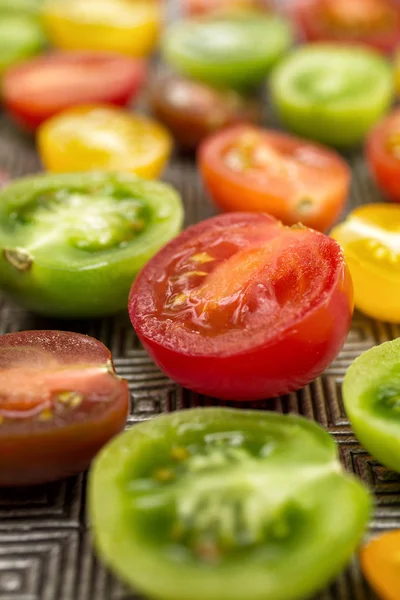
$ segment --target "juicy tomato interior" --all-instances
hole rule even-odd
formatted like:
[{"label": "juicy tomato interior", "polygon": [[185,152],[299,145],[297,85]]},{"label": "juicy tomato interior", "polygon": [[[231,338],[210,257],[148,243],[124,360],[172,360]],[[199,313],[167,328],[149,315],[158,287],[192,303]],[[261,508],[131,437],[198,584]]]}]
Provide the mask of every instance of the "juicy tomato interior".
[{"label": "juicy tomato interior", "polygon": [[313,143],[273,131],[260,130],[246,126],[240,126],[218,134],[204,143],[199,156],[200,165],[206,184],[215,202],[224,210],[248,210],[258,212],[267,212],[289,224],[300,222],[308,226],[321,230],[327,229],[338,216],[346,200],[350,181],[350,173],[345,161],[333,151]]},{"label": "juicy tomato interior", "polygon": [[397,600],[400,587],[400,530],[385,533],[372,540],[362,548],[360,555],[362,569],[366,578],[374,590],[382,600]]},{"label": "juicy tomato interior", "polygon": [[366,157],[370,168],[376,179],[379,186],[386,195],[392,200],[400,202],[400,110],[397,109],[379,123],[369,134],[366,145]]}]

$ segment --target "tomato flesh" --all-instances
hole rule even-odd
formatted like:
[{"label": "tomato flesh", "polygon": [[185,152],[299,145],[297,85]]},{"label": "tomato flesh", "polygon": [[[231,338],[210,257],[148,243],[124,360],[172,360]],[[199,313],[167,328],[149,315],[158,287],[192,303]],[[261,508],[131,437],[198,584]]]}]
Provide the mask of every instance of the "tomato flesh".
[{"label": "tomato flesh", "polygon": [[397,109],[377,124],[375,128],[371,131],[367,139],[365,153],[368,164],[381,190],[393,201],[400,202],[400,185],[399,181],[400,171],[400,110]]},{"label": "tomato flesh", "polygon": [[223,399],[246,400],[275,396],[301,387],[319,375],[337,354],[349,329],[352,310],[351,284],[340,247],[321,234],[302,227],[286,228],[272,217],[247,213],[233,213],[210,219],[187,230],[158,253],[143,269],[131,290],[129,310],[132,323],[140,339],[155,361],[173,380],[193,390]]},{"label": "tomato flesh", "polygon": [[400,531],[396,530],[384,533],[373,539],[362,548],[360,555],[361,566],[364,574],[371,586],[376,592],[382,600],[397,600],[400,587],[400,557],[399,553],[400,543]]},{"label": "tomato flesh", "polygon": [[110,352],[99,342],[90,337],[72,333],[56,331],[28,331],[0,336],[0,486],[13,486],[39,484],[73,475],[85,469],[102,445],[123,429],[127,417],[129,405],[129,391],[126,382],[117,377],[112,364]]},{"label": "tomato flesh", "polygon": [[256,600],[297,600],[314,595],[344,566],[358,542],[367,522],[370,503],[367,492],[356,480],[341,471],[333,440],[316,424],[294,416],[284,416],[268,412],[205,408],[169,414],[138,425],[111,443],[97,458],[89,478],[89,508],[96,546],[104,560],[128,583],[152,597],[168,600],[242,600],[247,597]]},{"label": "tomato flesh", "polygon": [[244,210],[258,212],[267,212],[289,225],[301,222],[307,226],[324,231],[337,219],[342,210],[348,196],[350,181],[350,171],[345,161],[333,151],[313,143],[278,132],[244,125],[228,129],[206,140],[199,151],[199,165],[207,188],[218,207],[225,211]]},{"label": "tomato flesh", "polygon": [[[7,108],[17,122],[29,129],[34,129],[45,120],[73,105],[101,102],[123,106],[139,91],[146,77],[146,65],[144,61],[110,53],[71,52],[69,53],[54,53],[42,56],[8,70],[3,79],[3,97]],[[107,79],[107,86],[103,85]]]}]

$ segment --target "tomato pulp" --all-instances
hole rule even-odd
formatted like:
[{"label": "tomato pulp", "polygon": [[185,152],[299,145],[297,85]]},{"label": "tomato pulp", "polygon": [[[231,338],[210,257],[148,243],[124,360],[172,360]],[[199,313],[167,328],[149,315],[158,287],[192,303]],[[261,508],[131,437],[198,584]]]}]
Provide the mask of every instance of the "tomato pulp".
[{"label": "tomato pulp", "polygon": [[207,139],[200,148],[199,157],[199,164],[206,186],[217,206],[225,211],[238,211],[243,210],[268,213],[289,225],[301,222],[310,227],[324,231],[335,221],[343,209],[349,191],[350,179],[350,171],[345,161],[335,152],[317,144],[275,131],[243,125],[227,129]]},{"label": "tomato pulp", "polygon": [[162,249],[142,270],[131,290],[129,308],[132,324],[145,347],[158,365],[171,379],[195,391],[222,399],[253,400],[279,395],[304,386],[320,374],[336,356],[349,330],[352,312],[352,286],[340,245],[324,235],[300,226],[288,228],[266,214],[232,213],[213,218],[191,227]]},{"label": "tomato pulp", "polygon": [[0,486],[31,485],[63,478],[78,473],[86,468],[97,451],[112,437],[123,429],[127,418],[129,406],[129,393],[127,382],[116,376],[109,350],[100,342],[90,337],[74,333],[55,331],[26,331],[0,336]]},{"label": "tomato pulp", "polygon": [[8,110],[18,123],[29,129],[34,129],[41,123],[61,111],[74,105],[92,103],[105,103],[123,106],[139,91],[146,78],[146,63],[142,60],[111,53],[78,52],[60,53],[48,54],[31,60],[8,70],[3,77],[3,99]]}]

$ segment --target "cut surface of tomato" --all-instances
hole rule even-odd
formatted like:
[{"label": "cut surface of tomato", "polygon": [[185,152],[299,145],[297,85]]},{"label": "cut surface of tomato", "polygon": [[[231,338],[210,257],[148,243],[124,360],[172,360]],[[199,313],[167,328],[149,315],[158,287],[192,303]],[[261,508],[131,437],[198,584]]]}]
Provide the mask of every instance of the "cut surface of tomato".
[{"label": "cut surface of tomato", "polygon": [[393,51],[400,40],[400,8],[395,0],[333,0],[295,0],[289,4],[289,10],[303,37],[309,41],[326,41],[363,44],[371,46],[386,53]]},{"label": "cut surface of tomato", "polygon": [[145,347],[156,362],[172,379],[193,390],[216,397],[237,400],[270,397],[301,387],[316,377],[336,356],[348,332],[352,311],[351,283],[339,245],[323,235],[303,227],[288,228],[265,214],[232,213],[210,219],[188,229],[160,251],[141,272],[131,291],[129,308],[132,323]]},{"label": "cut surface of tomato", "polygon": [[400,202],[400,110],[396,109],[376,125],[367,138],[366,147],[366,158],[369,166],[381,190],[393,201]]},{"label": "cut surface of tomato", "polygon": [[336,152],[311,142],[276,131],[243,125],[227,129],[207,139],[199,149],[199,165],[207,189],[218,207],[225,211],[242,211],[267,212],[289,225],[301,222],[310,227],[324,231],[336,220],[343,208],[348,196],[350,181],[350,171],[346,163]]},{"label": "cut surface of tomato", "polygon": [[3,79],[3,98],[7,108],[17,121],[29,129],[34,129],[45,120],[73,105],[101,102],[123,106],[139,91],[146,77],[146,65],[144,61],[112,53],[77,52],[59,53],[54,52],[31,60],[8,70]]},{"label": "cut surface of tomato", "polygon": [[370,541],[363,547],[360,553],[360,560],[363,573],[369,583],[381,600],[398,600],[400,587],[400,530],[396,530],[383,533]]},{"label": "cut surface of tomato", "polygon": [[112,437],[123,429],[127,417],[129,405],[129,390],[125,381],[116,376],[109,350],[99,341],[84,335],[58,331],[27,331],[0,336],[0,486],[30,485],[48,482],[78,473],[86,468],[97,451]]}]

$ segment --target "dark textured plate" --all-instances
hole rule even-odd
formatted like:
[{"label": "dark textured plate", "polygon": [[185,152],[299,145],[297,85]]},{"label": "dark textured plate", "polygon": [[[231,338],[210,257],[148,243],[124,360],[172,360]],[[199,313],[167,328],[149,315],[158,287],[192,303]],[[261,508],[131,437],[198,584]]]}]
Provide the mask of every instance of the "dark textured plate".
[{"label": "dark textured plate", "polygon": [[[85,513],[85,474],[69,480],[38,488],[0,491],[0,600],[139,600],[138,596],[131,594],[98,563],[93,553]],[[301,414],[317,421],[333,435],[339,446],[342,460],[347,469],[356,473],[375,493],[376,509],[370,532],[400,527],[400,477],[381,466],[357,443],[345,415],[341,395],[341,385],[346,369],[360,353],[377,344],[400,336],[400,327],[377,322],[355,313],[352,328],[342,352],[322,377],[295,394],[257,404],[258,408]],[[39,319],[0,298],[0,334],[26,329],[44,328],[77,331],[97,337],[113,351],[117,372],[130,382],[132,408],[128,426],[166,411],[216,404],[215,400],[194,394],[175,385],[158,370],[141,347],[125,314],[100,321],[60,321]],[[214,214],[191,159],[174,158],[163,177],[179,189],[183,197],[186,209],[186,226]],[[8,171],[15,177],[41,170],[32,139],[20,134],[4,116],[0,116],[0,168]],[[361,576],[356,559],[350,568],[326,591],[318,596],[318,600],[372,600],[374,596]],[[382,199],[373,184],[360,155],[356,154],[348,158],[354,173],[350,206]]]}]

